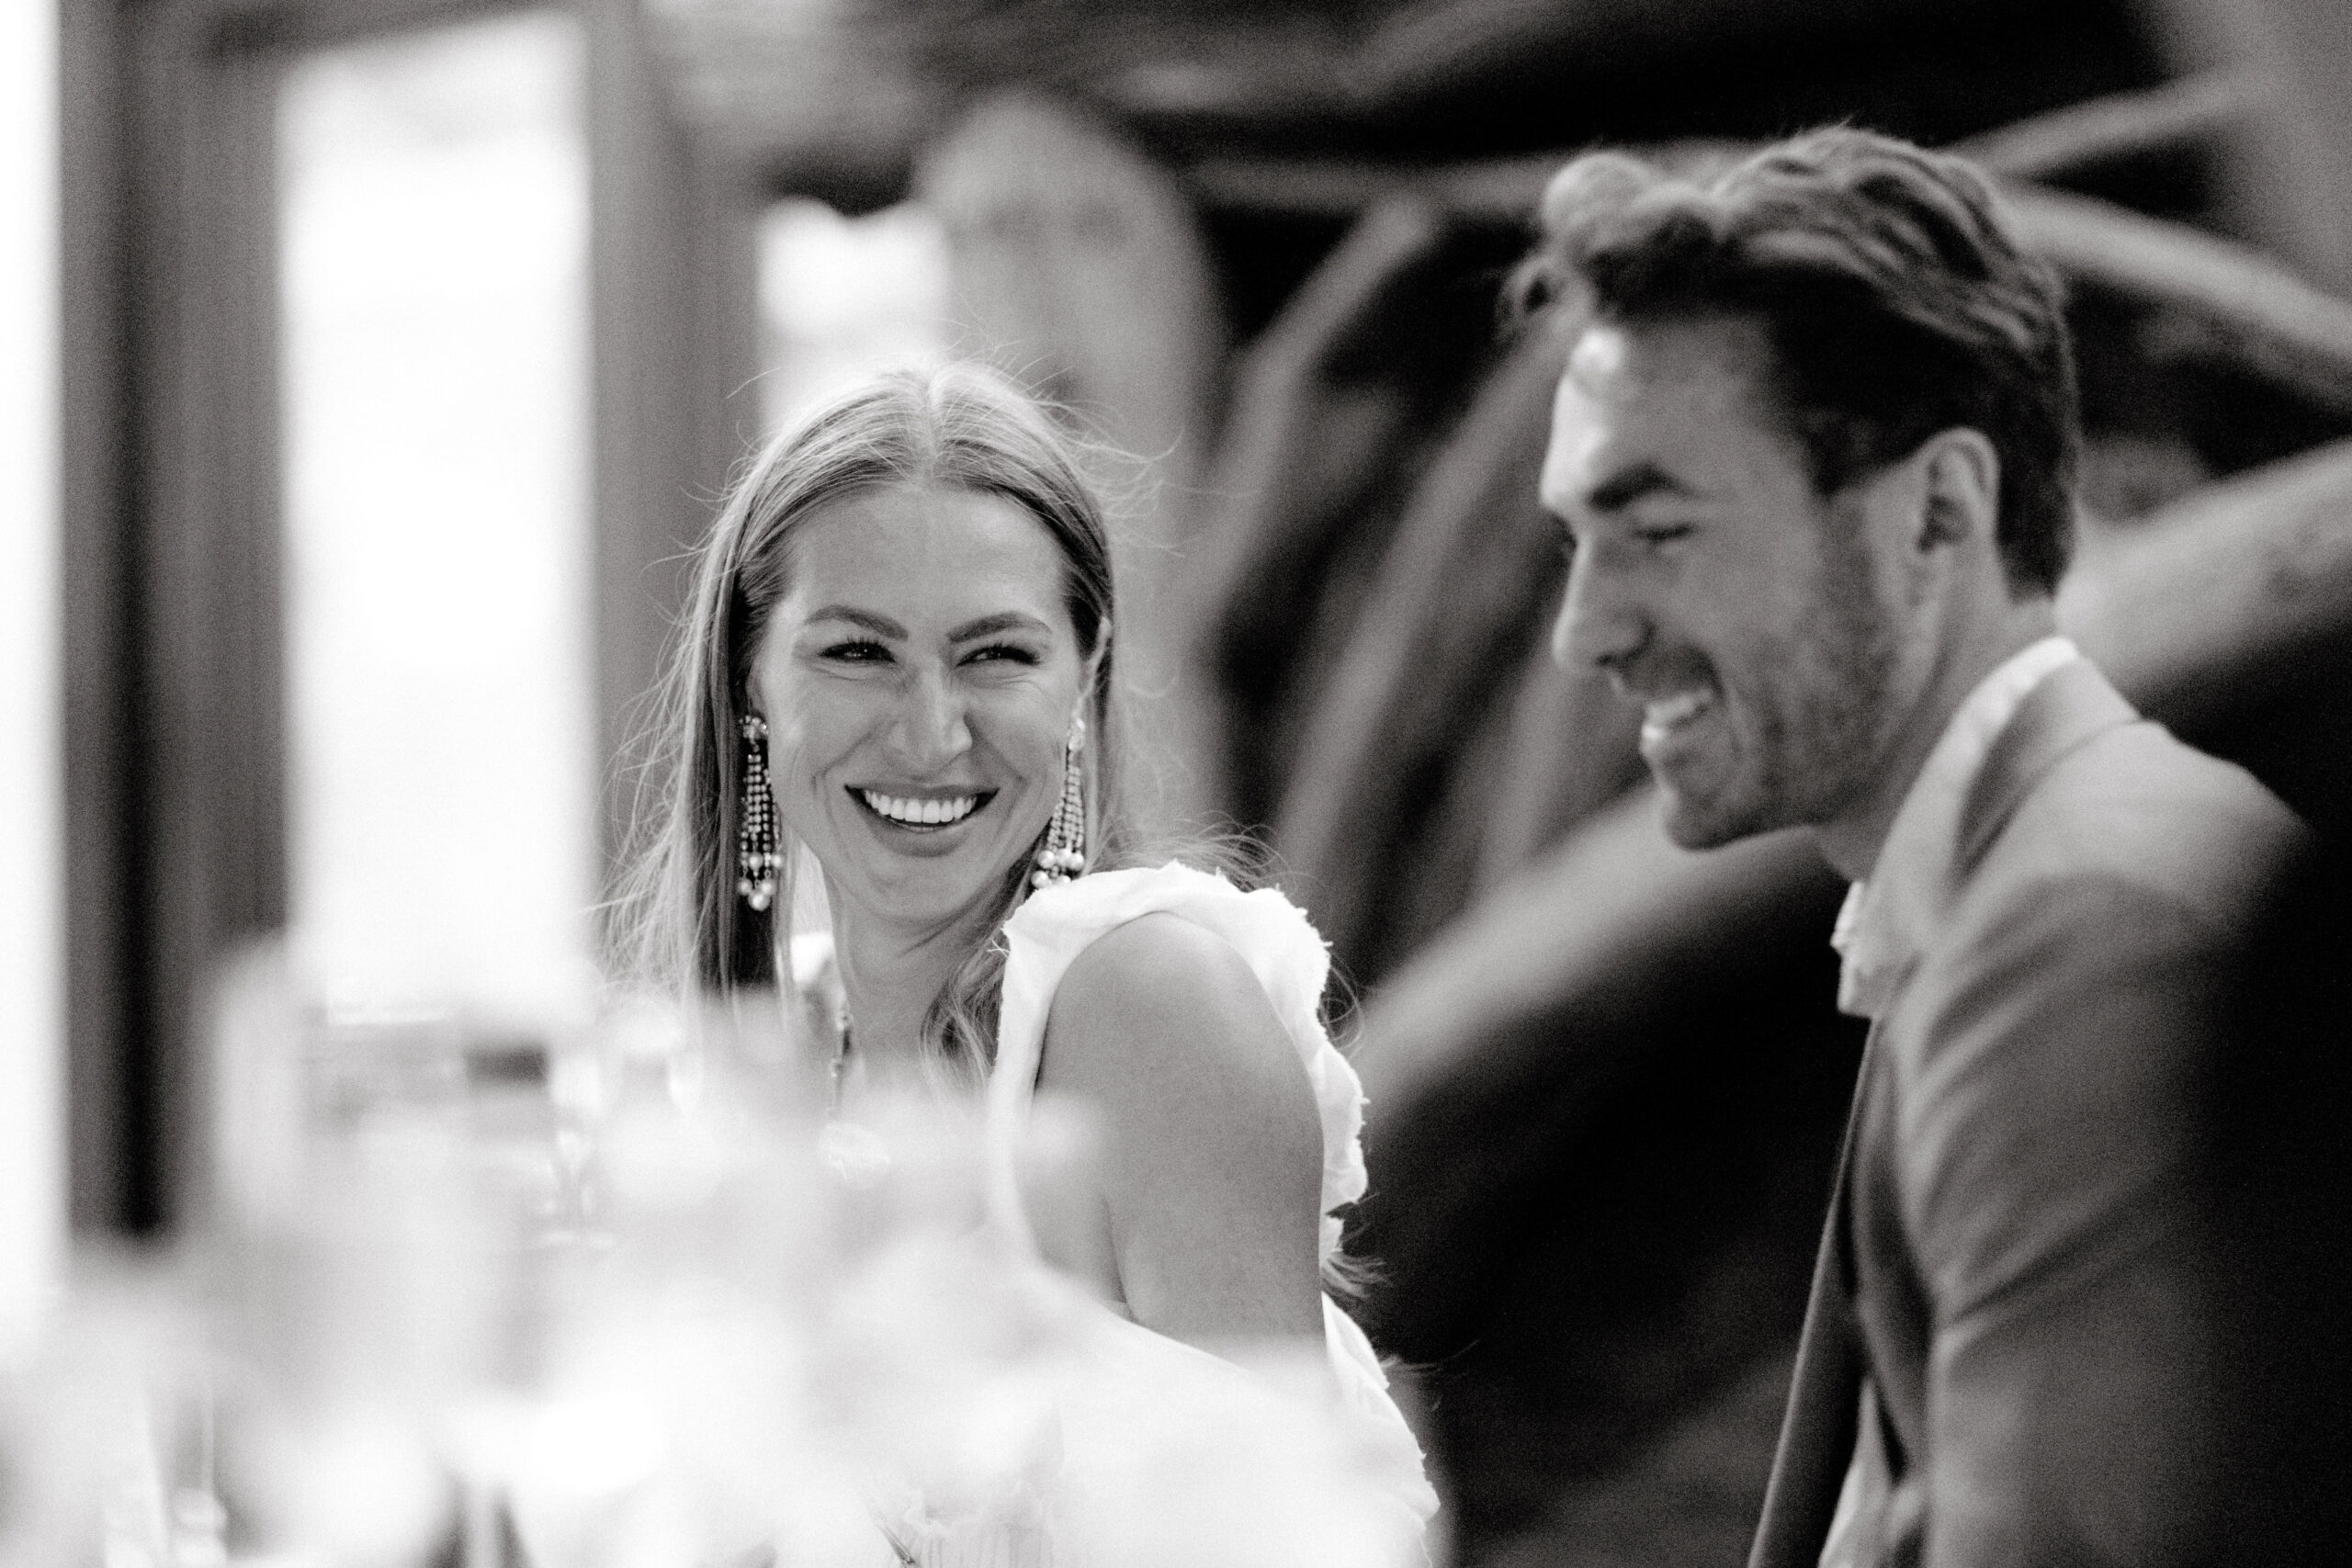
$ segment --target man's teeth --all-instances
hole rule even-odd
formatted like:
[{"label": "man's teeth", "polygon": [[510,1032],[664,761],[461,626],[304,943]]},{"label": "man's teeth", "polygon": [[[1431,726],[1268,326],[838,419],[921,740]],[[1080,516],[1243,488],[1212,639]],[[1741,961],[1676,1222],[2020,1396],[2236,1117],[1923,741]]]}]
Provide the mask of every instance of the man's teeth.
[{"label": "man's teeth", "polygon": [[1645,708],[1645,728],[1662,732],[1672,728],[1694,717],[1712,704],[1713,693],[1702,690],[1680,694],[1673,697],[1652,701]]},{"label": "man's teeth", "polygon": [[921,799],[892,797],[869,790],[860,791],[861,798],[876,813],[895,821],[911,825],[942,825],[960,821],[977,808],[980,797],[976,795],[943,798]]}]

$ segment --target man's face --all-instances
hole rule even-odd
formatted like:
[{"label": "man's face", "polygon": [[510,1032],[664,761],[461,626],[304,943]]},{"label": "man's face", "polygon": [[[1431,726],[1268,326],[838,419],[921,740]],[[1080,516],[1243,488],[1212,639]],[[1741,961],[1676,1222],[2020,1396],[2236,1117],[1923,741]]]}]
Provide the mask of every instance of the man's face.
[{"label": "man's face", "polygon": [[1801,449],[1769,413],[1759,375],[1770,351],[1760,329],[1736,318],[1705,318],[1648,326],[1592,325],[1577,343],[1558,390],[1541,486],[1544,502],[1566,525],[1573,564],[1553,649],[1563,663],[1596,662],[1609,671],[1620,694],[1645,705],[1640,750],[1666,793],[1668,830],[1678,843],[1698,849],[1777,828],[1827,821],[1864,795],[1885,752],[1902,585],[1878,560],[1848,498],[1817,495]]}]

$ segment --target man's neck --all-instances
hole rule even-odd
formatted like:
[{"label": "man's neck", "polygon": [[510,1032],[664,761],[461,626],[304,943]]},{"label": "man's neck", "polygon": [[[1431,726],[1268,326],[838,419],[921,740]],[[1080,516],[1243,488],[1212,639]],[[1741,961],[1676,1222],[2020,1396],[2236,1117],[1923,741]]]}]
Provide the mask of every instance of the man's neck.
[{"label": "man's neck", "polygon": [[1905,715],[1871,787],[1843,813],[1814,828],[1823,857],[1848,881],[1867,881],[1901,807],[1956,713],[1981,682],[2014,655],[2057,631],[2052,601],[2040,597],[2004,604],[1996,615],[1981,617],[1967,636],[1950,642],[1936,663],[1925,688]]}]

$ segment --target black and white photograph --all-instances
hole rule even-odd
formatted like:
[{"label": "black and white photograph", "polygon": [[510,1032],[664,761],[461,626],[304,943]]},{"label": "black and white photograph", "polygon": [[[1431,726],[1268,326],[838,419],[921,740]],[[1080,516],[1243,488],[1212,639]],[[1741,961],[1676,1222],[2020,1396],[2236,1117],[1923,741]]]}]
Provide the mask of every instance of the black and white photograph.
[{"label": "black and white photograph", "polygon": [[0,1568],[2322,1568],[2352,1561],[2352,16],[2344,0],[7,0],[0,7]]}]

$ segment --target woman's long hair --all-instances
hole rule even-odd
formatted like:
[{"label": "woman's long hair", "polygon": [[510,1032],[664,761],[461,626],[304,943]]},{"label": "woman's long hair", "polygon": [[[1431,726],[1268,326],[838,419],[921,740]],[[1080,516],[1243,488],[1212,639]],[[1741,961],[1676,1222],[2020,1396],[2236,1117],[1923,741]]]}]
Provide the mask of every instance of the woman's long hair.
[{"label": "woman's long hair", "polygon": [[[684,994],[791,986],[778,957],[790,919],[795,845],[783,843],[783,885],[764,913],[738,899],[736,859],[745,745],[739,733],[752,666],[775,606],[788,590],[792,538],[798,525],[830,502],[902,485],[998,494],[1027,509],[1051,534],[1064,562],[1064,598],[1083,657],[1095,656],[1088,702],[1090,744],[1081,751],[1091,865],[1121,864],[1130,845],[1119,802],[1125,739],[1114,656],[1113,570],[1104,512],[1065,437],[1039,404],[998,373],[962,362],[935,370],[888,372],[819,408],[770,444],[735,483],[696,560],[689,606],[670,657],[640,755],[652,808],[639,812],[631,863],[610,933],[617,967],[639,983]],[[983,937],[928,1011],[923,1038],[943,1065],[977,1078],[993,1058],[1004,951],[999,931],[1026,888],[1035,846],[1005,869]]]}]

